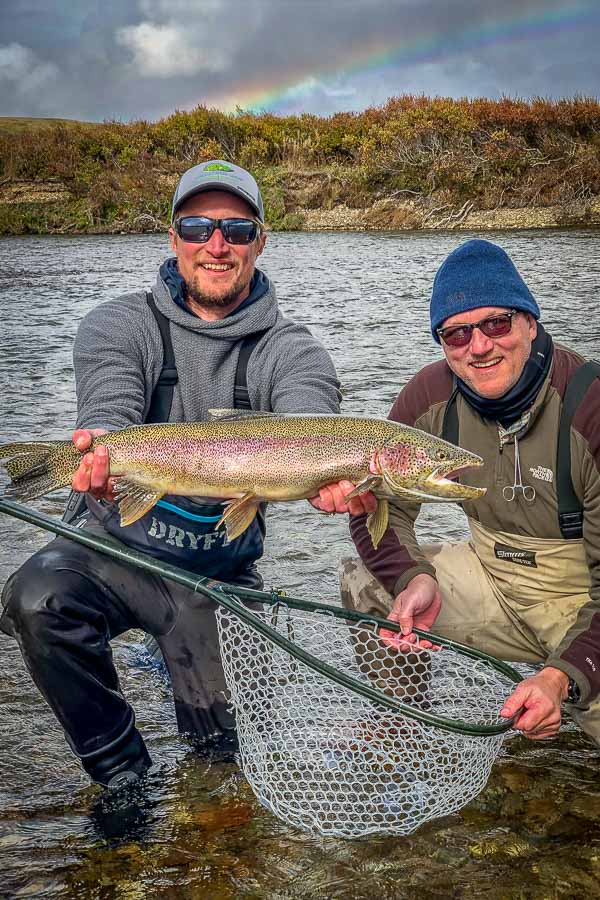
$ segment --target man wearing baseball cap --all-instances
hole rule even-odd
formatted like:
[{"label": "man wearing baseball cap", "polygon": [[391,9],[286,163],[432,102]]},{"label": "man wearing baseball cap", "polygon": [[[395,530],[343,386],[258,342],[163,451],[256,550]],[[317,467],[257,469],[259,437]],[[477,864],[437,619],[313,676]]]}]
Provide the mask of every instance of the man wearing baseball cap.
[{"label": "man wearing baseball cap", "polygon": [[[175,189],[169,238],[175,255],[161,264],[153,290],[127,293],[90,311],[79,326],[74,351],[78,412],[74,443],[85,451],[96,434],[146,422],[206,421],[212,408],[242,408],[281,413],[338,413],[341,396],[334,366],[326,350],[305,327],[288,320],[278,308],[274,285],[255,264],[266,244],[263,200],[252,174],[226,160],[210,160],[185,171]],[[70,746],[93,781],[113,789],[136,782],[150,766],[150,758],[130,706],[121,692],[108,641],[135,627],[155,637],[169,668],[179,728],[212,748],[232,750],[236,747],[235,723],[228,707],[213,604],[177,585],[131,568],[59,537],[35,555],[6,583],[2,629],[17,638],[29,671],[61,723]],[[263,585],[255,565],[262,554],[265,534],[264,509],[241,536],[227,543],[224,529],[215,530],[223,504],[176,496],[164,498],[136,523],[121,528],[108,477],[108,457],[105,447],[85,455],[71,486],[86,500],[70,513],[75,524],[203,576],[255,588]],[[325,512],[372,509],[375,501],[371,496],[343,502],[352,485],[344,482],[326,487],[311,503]]]},{"label": "man wearing baseball cap", "polygon": [[538,664],[540,671],[520,683],[499,712],[532,740],[553,737],[561,726],[561,704],[600,747],[600,367],[555,344],[540,322],[540,307],[504,249],[485,240],[469,240],[449,255],[435,276],[430,307],[430,326],[435,341],[442,346],[445,359],[425,367],[399,393],[389,418],[446,438],[483,457],[484,467],[461,474],[459,481],[486,488],[485,496],[463,504],[472,536],[469,541],[422,547],[416,540],[414,525],[420,506],[391,502],[390,526],[375,551],[367,533],[364,514],[351,519],[351,532],[361,559],[344,559],[341,575],[343,601],[347,607],[386,616],[401,625],[403,638],[385,631],[383,640],[401,648],[415,639],[413,628],[428,629],[506,660]]}]

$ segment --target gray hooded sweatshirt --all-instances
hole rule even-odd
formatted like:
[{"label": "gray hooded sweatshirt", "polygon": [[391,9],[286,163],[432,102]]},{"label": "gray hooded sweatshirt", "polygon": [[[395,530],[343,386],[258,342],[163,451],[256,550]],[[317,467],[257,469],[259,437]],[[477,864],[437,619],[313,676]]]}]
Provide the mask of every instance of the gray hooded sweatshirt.
[{"label": "gray hooded sweatshirt", "polygon": [[[295,324],[280,313],[272,284],[257,300],[222,320],[206,322],[176,305],[160,274],[152,291],[158,308],[168,318],[179,379],[174,392],[169,421],[206,421],[210,408],[234,408],[234,384],[241,339],[267,327],[249,358],[247,373],[249,399],[253,409],[283,413],[339,413],[341,396],[338,381],[331,357],[305,326]],[[160,332],[143,292],[135,292],[96,306],[81,322],[73,349],[78,406],[77,427],[115,430],[144,422],[163,363],[163,346]],[[127,544],[159,558],[212,577],[228,580],[241,568],[248,568],[262,553],[264,528],[260,516],[247,532],[227,546],[223,529],[214,534],[214,521],[201,525],[189,517],[194,506],[187,503],[188,517],[183,520],[173,511],[156,507],[133,525],[121,530],[114,505],[98,503],[88,498],[88,506],[108,531]],[[164,499],[185,508],[182,498],[169,497]],[[218,513],[218,509],[205,510],[201,512]]]}]

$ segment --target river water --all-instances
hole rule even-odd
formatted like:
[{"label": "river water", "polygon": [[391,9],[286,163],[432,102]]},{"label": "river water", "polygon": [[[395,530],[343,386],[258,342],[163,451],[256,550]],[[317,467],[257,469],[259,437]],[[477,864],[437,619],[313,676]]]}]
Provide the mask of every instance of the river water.
[{"label": "river water", "polygon": [[[207,762],[177,732],[169,690],[159,671],[149,667],[137,632],[116,641],[114,651],[122,682],[158,768],[142,812],[127,838],[111,837],[96,816],[99,789],[89,786],[25,670],[15,643],[0,634],[0,897],[121,898],[399,898],[600,898],[600,757],[589,741],[570,724],[555,741],[536,744],[515,736],[507,741],[484,792],[462,812],[428,824],[405,838],[376,837],[353,842],[313,837],[286,826],[258,805],[235,764]],[[310,327],[332,352],[343,386],[346,413],[386,415],[399,387],[421,366],[440,357],[428,331],[428,298],[433,276],[442,259],[469,234],[304,233],[271,235],[260,263],[276,284],[283,311]],[[76,416],[70,348],[79,320],[93,306],[120,293],[152,285],[157,267],[167,254],[166,237],[156,236],[28,237],[0,239],[0,440],[67,437]],[[600,283],[600,233],[591,230],[486,234],[508,249],[537,297],[550,334],[587,355],[599,357],[598,290]],[[323,517],[301,502],[271,509],[263,570],[266,584],[311,599],[337,600],[337,559],[352,550],[343,517]],[[1,517],[0,583],[49,537],[32,527]],[[465,521],[457,507],[429,506],[419,529],[426,539],[465,536]],[[36,503],[43,512],[59,516],[65,495],[55,494]]]}]

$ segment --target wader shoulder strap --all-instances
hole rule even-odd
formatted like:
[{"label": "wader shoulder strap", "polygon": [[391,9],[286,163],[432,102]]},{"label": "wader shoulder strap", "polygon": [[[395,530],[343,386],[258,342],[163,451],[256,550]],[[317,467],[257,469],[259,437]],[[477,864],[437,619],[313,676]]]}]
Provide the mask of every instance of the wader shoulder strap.
[{"label": "wader shoulder strap", "polygon": [[155,319],[160,331],[163,345],[163,367],[153,392],[148,413],[145,419],[146,423],[168,422],[172,403],[174,388],[178,381],[178,375],[171,338],[169,320],[158,310],[152,292],[146,292],[147,303]]},{"label": "wader shoulder strap", "polygon": [[[169,320],[158,309],[154,300],[152,293],[148,292],[146,296],[147,302],[155,318],[161,334],[164,357],[162,370],[154,390],[146,422],[166,422],[169,418],[175,384],[179,381],[170,332]],[[264,329],[243,339],[238,359],[235,379],[234,396],[234,408],[251,409],[247,386],[247,367],[250,356],[256,345],[268,329]]]},{"label": "wader shoulder strap", "polygon": [[[174,387],[178,380],[178,376],[170,334],[169,322],[156,306],[152,292],[146,292],[146,301],[155,318],[161,334],[164,356],[162,370],[152,396],[149,411],[145,421],[148,423],[167,422],[171,407]],[[85,494],[81,494],[71,491],[63,516],[63,521],[70,523],[76,519],[87,507]]]},{"label": "wader shoulder strap", "polygon": [[252,409],[247,386],[247,368],[249,359],[256,345],[268,329],[264,329],[243,339],[238,358],[235,381],[234,394],[234,408],[239,409]]},{"label": "wader shoulder strap", "polygon": [[564,539],[578,539],[582,537],[583,529],[583,508],[574,490],[571,474],[571,425],[573,417],[580,403],[594,380],[600,376],[600,362],[588,361],[578,368],[568,384],[564,395],[559,428],[556,469],[557,473],[558,515],[561,533]]},{"label": "wader shoulder strap", "polygon": [[459,441],[459,425],[457,407],[457,399],[458,389],[455,384],[451,395],[446,404],[443,421],[441,438],[449,442],[458,445]]}]

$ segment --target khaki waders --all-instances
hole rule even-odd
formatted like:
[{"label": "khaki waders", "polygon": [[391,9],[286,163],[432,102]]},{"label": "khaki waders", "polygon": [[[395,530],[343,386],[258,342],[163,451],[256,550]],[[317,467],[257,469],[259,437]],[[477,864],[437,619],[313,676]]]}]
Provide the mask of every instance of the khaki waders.
[{"label": "khaki waders", "polygon": [[[435,568],[442,596],[442,608],[432,630],[441,635],[476,648],[505,661],[541,664],[551,655],[575,621],[579,610],[589,599],[590,578],[582,540],[537,539],[485,529],[477,521],[469,520],[473,539],[464,542],[421,546],[422,551]],[[358,558],[345,558],[340,565],[341,597],[346,609],[387,617],[395,598],[384,589]],[[596,744],[600,747],[600,696],[585,711],[569,706],[569,713]]]}]

